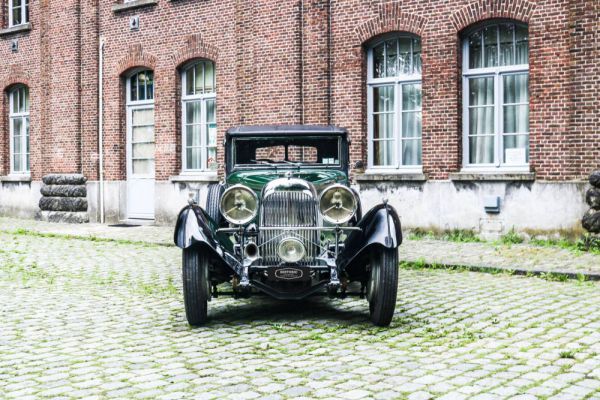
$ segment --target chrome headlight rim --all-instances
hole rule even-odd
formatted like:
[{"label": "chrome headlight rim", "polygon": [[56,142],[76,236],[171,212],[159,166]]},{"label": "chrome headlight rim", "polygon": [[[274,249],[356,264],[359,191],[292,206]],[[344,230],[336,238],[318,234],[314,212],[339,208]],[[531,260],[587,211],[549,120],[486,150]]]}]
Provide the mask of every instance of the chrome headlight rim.
[{"label": "chrome headlight rim", "polygon": [[[332,224],[337,225],[345,224],[353,218],[356,214],[358,207],[358,199],[355,194],[353,190],[344,185],[340,184],[333,184],[324,189],[320,194],[318,203],[319,207],[319,211],[325,221]],[[323,198],[329,191],[337,189],[346,191],[352,196],[353,200],[353,209],[351,213],[342,220],[336,220],[326,215],[321,207]]]},{"label": "chrome headlight rim", "polygon": [[[279,242],[277,249],[278,256],[286,263],[297,263],[303,260],[306,256],[306,247],[303,242],[299,239],[294,237],[286,237]],[[295,243],[301,251],[297,257],[293,259],[287,257],[281,254],[283,253],[282,248],[283,246],[290,242]]]},{"label": "chrome headlight rim", "polygon": [[[248,187],[242,184],[235,184],[224,191],[219,201],[219,210],[221,214],[230,224],[237,225],[244,225],[254,220],[258,213],[259,205],[258,201],[258,197],[255,192]],[[257,207],[253,210],[248,209],[251,213],[251,215],[243,219],[235,219],[228,216],[224,207],[224,199],[232,192],[237,190],[241,190],[251,195]]]}]

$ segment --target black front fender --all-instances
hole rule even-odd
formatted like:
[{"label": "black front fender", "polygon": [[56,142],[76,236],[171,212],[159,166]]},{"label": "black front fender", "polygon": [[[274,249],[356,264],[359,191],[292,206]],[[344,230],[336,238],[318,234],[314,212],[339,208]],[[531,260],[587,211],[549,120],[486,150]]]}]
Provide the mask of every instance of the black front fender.
[{"label": "black front fender", "polygon": [[179,248],[186,249],[195,246],[199,248],[199,251],[205,252],[213,262],[213,265],[226,268],[239,275],[241,268],[240,262],[236,259],[231,250],[221,243],[226,243],[226,239],[220,240],[215,233],[216,228],[203,209],[195,205],[191,205],[183,208],[179,213],[174,233],[174,242]]},{"label": "black front fender", "polygon": [[345,271],[351,278],[361,276],[368,261],[369,252],[378,247],[390,249],[396,249],[402,242],[402,236],[400,220],[396,211],[393,207],[388,204],[381,204],[374,207],[360,220],[356,226],[362,229],[359,231],[352,231],[345,242],[344,249],[338,257],[337,264],[340,271]]}]

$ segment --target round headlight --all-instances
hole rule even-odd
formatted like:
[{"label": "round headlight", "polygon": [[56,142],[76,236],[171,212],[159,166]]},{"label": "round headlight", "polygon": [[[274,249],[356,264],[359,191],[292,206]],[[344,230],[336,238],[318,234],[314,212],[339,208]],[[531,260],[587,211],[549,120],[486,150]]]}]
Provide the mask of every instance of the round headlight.
[{"label": "round headlight", "polygon": [[278,248],[278,253],[281,259],[289,263],[296,263],[303,259],[306,253],[306,250],[303,243],[299,240],[295,238],[286,238],[281,241]]},{"label": "round headlight", "polygon": [[320,211],[326,221],[333,224],[342,224],[348,222],[354,215],[357,209],[357,200],[353,192],[348,188],[342,185],[337,184],[329,187],[322,192],[319,202]]},{"label": "round headlight", "polygon": [[255,193],[247,187],[242,185],[234,185],[226,190],[221,197],[220,206],[221,213],[228,222],[235,225],[242,225],[247,223],[254,219],[258,211],[258,199]]}]

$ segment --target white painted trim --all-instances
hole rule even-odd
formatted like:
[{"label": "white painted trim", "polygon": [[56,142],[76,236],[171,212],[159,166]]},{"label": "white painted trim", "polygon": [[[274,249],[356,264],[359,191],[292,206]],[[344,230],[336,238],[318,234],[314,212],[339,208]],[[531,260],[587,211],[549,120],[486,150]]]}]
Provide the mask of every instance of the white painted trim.
[{"label": "white painted trim", "polygon": [[[29,110],[20,112],[15,112],[13,107],[15,94],[20,96],[22,89],[26,97],[25,104],[29,105],[29,91],[27,87],[23,85],[18,85],[11,90],[9,94],[9,116],[8,120],[9,124],[9,170],[10,175],[25,176],[30,176],[30,166],[27,168],[27,156],[30,155],[30,151],[27,151],[28,142],[30,143],[29,135],[27,135],[27,126],[30,120]],[[14,127],[13,120],[21,120],[20,144],[21,148],[20,159],[22,169],[18,171],[15,170],[14,159]]]}]

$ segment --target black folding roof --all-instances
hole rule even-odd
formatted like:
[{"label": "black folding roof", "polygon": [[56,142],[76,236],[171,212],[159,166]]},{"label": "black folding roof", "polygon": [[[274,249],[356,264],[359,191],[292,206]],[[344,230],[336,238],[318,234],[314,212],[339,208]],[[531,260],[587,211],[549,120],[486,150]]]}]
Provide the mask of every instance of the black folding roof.
[{"label": "black folding roof", "polygon": [[308,135],[347,135],[347,129],[328,125],[257,125],[255,126],[242,126],[231,128],[227,131],[227,135],[236,137],[243,136],[251,136],[264,135],[268,136],[287,135],[297,135],[301,136]]}]

